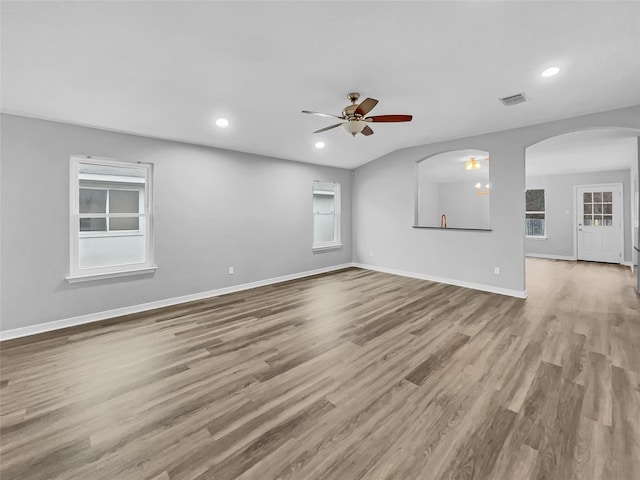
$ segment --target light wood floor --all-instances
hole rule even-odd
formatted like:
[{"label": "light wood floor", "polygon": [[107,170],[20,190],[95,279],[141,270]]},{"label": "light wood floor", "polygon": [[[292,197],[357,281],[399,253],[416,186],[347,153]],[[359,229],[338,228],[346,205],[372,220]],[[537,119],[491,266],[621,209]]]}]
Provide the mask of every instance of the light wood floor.
[{"label": "light wood floor", "polygon": [[1,346],[1,480],[72,479],[84,480],[269,479],[481,479],[636,480],[640,471],[640,301],[633,289],[633,277],[627,267],[530,259],[527,301],[450,286],[356,269],[270,286],[36,337],[5,342]]}]

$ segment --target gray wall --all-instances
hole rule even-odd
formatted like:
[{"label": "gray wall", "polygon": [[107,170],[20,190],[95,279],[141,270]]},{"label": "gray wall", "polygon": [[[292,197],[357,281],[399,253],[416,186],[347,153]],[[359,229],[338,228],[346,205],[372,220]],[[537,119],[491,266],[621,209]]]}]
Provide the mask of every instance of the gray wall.
[{"label": "gray wall", "polygon": [[[442,213],[439,204],[439,183],[431,182],[421,178],[418,184],[418,208],[416,225],[436,227],[440,226]],[[422,175],[424,170],[418,168],[418,175]]]},{"label": "gray wall", "polygon": [[[450,228],[470,228],[485,229],[490,228],[490,195],[478,195],[474,186],[474,182],[465,181],[467,182],[456,182],[442,183],[438,184],[438,204],[441,212],[446,214],[447,218],[447,226]],[[486,180],[482,186],[482,190],[485,190]]]},{"label": "gray wall", "polygon": [[581,173],[561,175],[538,176],[526,177],[526,189],[545,189],[545,205],[546,213],[545,217],[546,239],[539,239],[525,238],[525,254],[532,254],[553,255],[574,257],[574,186],[583,185],[609,183],[619,183],[623,184],[624,254],[624,260],[630,263],[632,250],[631,239],[630,184],[630,170]]},{"label": "gray wall", "polygon": [[[9,115],[2,115],[1,246],[1,329],[5,330],[181,296],[350,262],[352,258],[351,225],[351,171],[294,162]],[[69,268],[69,157],[75,153],[132,161],[154,163],[155,233],[155,259],[158,269],[154,275],[134,276],[72,284],[65,281]],[[342,190],[342,248],[314,253],[312,249],[313,218],[312,209],[312,180],[340,182]],[[235,276],[228,275],[228,266],[235,266]]]},{"label": "gray wall", "polygon": [[[624,127],[640,129],[640,106],[627,108],[488,134],[413,147],[395,151],[357,169],[355,174],[353,206],[354,220],[354,260],[372,266],[481,284],[492,287],[521,291],[525,291],[524,233],[525,148],[547,138],[572,131],[601,127]],[[491,158],[491,232],[445,231],[413,228],[415,197],[415,163],[429,156],[448,151],[470,148],[488,151]],[[518,108],[530,108],[526,105],[512,107],[508,114],[517,115]],[[501,266],[501,275],[493,275],[494,266]]]}]

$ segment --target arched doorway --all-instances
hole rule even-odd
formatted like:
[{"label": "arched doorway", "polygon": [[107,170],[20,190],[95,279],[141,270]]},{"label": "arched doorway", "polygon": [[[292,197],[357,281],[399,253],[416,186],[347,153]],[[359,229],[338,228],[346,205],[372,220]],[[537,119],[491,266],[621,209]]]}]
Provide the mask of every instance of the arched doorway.
[{"label": "arched doorway", "polygon": [[490,162],[489,152],[476,149],[460,149],[445,152],[427,157],[417,162],[416,169],[416,196],[415,225],[422,228],[446,228],[464,230],[490,230]]},{"label": "arched doorway", "polygon": [[525,257],[572,261],[584,260],[630,266],[637,265],[638,227],[640,220],[640,209],[638,203],[639,178],[638,131],[624,128],[597,128],[566,133],[549,138],[528,147],[525,152],[526,201],[524,227]]}]

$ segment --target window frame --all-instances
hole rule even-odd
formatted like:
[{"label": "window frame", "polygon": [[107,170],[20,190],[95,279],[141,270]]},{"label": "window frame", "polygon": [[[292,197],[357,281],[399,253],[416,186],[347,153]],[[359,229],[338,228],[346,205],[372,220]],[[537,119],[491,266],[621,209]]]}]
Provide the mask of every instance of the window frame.
[{"label": "window frame", "polygon": [[[314,180],[312,184],[312,211],[313,215],[312,220],[313,224],[312,229],[312,249],[313,251],[342,248],[341,235],[341,187],[339,183],[335,182],[327,182]],[[316,187],[323,188],[333,188],[334,204],[334,240],[327,242],[316,242],[316,215],[331,215],[315,212],[313,196],[315,195]]]},{"label": "window frame", "polygon": [[[140,274],[151,273],[157,269],[154,263],[153,217],[153,164],[149,163],[120,161],[108,158],[75,155],[70,157],[70,173],[69,242],[70,246],[69,273],[66,279],[69,283]],[[144,170],[144,188],[141,184],[137,190],[144,192],[144,211],[135,215],[145,221],[145,233],[138,230],[101,231],[80,231],[79,219],[84,215],[94,214],[79,214],[79,188],[92,188],[85,186],[80,178],[80,164],[90,164],[126,168],[136,168]],[[145,261],[141,262],[107,266],[86,268],[79,268],[80,241],[83,238],[131,236],[145,235]],[[134,215],[129,213],[115,214],[105,213],[100,215],[109,215],[114,218],[120,217],[129,218]],[[101,189],[117,189],[118,182],[114,181]],[[131,190],[137,189],[124,187],[120,189]]]},{"label": "window frame", "polygon": [[[534,239],[547,239],[547,233],[546,210],[546,188],[532,188],[528,189],[525,189],[525,223],[527,219],[527,214],[544,215],[544,233],[541,235],[528,235],[526,229],[526,222],[525,225],[525,238]],[[527,210],[526,201],[526,193],[529,191],[535,191],[540,189],[543,193],[543,197],[544,205],[545,210],[539,211]]]}]

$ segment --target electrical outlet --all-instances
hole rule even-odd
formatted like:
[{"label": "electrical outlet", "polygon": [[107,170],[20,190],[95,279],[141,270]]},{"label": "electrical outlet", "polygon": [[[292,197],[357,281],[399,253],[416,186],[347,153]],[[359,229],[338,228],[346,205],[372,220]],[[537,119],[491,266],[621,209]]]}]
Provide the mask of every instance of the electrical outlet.
[{"label": "electrical outlet", "polygon": [[233,275],[234,273],[234,267],[229,265],[228,270],[229,275]]},{"label": "electrical outlet", "polygon": [[500,275],[500,267],[496,266],[495,268],[494,266],[494,274],[496,275]]},{"label": "electrical outlet", "polygon": [[373,257],[374,255],[372,249],[370,252],[370,257]]}]

